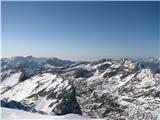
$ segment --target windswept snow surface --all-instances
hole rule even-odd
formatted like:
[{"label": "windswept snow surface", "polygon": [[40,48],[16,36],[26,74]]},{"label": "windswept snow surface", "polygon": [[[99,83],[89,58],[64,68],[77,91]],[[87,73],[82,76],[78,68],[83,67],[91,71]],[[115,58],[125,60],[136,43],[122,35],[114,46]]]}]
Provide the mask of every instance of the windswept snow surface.
[{"label": "windswept snow surface", "polygon": [[18,82],[18,80],[21,74],[21,72],[16,73],[13,74],[9,77],[8,77],[3,81],[2,82],[3,85],[6,86],[12,87],[13,86],[17,84]]},{"label": "windswept snow surface", "polygon": [[73,114],[69,114],[62,116],[48,115],[44,115],[37,113],[32,113],[20,110],[11,109],[7,108],[1,108],[1,120],[36,120],[34,119],[39,120],[101,120],[99,119],[92,119],[84,117],[79,115]]},{"label": "windswept snow surface", "polygon": [[[9,91],[5,92],[6,93],[2,95],[2,97],[4,96],[8,96],[8,99],[19,101],[20,101],[32,94],[33,94],[40,91],[46,87],[48,87],[48,85],[50,85],[52,81],[56,76],[57,75],[51,75],[53,74],[45,73],[47,74],[39,75],[38,75],[32,78],[18,84]],[[10,81],[12,81],[12,79],[9,78]],[[41,83],[41,87],[37,87],[40,85]],[[5,80],[4,80],[5,83],[7,81]],[[56,85],[56,83],[52,84],[55,85]],[[14,82],[15,80],[13,78]],[[3,84],[3,83],[2,81],[2,86]],[[8,82],[8,79],[7,80]]]}]

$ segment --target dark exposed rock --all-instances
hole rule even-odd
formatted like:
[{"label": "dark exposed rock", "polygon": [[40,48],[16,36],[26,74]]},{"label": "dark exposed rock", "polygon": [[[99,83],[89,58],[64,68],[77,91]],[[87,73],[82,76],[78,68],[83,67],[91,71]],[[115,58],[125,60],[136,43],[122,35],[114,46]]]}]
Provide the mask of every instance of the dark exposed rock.
[{"label": "dark exposed rock", "polygon": [[79,114],[81,115],[82,113],[80,109],[80,107],[76,100],[75,90],[73,86],[72,87],[69,91],[68,90],[65,94],[65,91],[62,95],[62,98],[60,102],[52,111],[53,112],[57,115],[63,115],[71,113]]},{"label": "dark exposed rock", "polygon": [[35,109],[28,105],[24,104],[21,103],[13,100],[10,101],[6,100],[1,100],[1,107],[3,107],[15,109],[22,110],[26,111],[37,112]]},{"label": "dark exposed rock", "polygon": [[108,78],[113,76],[117,74],[117,71],[111,71],[113,72],[105,73],[103,76],[103,78]]},{"label": "dark exposed rock", "polygon": [[93,75],[92,72],[89,71],[84,69],[78,69],[77,71],[76,69],[73,75],[75,78],[79,78],[82,77],[80,78],[89,77]]},{"label": "dark exposed rock", "polygon": [[104,64],[98,67],[98,69],[101,73],[105,71],[110,65],[111,64],[106,64],[108,63]]},{"label": "dark exposed rock", "polygon": [[27,78],[28,80],[28,78],[25,73],[21,73],[20,77],[19,78],[19,82],[22,82],[26,80]]}]

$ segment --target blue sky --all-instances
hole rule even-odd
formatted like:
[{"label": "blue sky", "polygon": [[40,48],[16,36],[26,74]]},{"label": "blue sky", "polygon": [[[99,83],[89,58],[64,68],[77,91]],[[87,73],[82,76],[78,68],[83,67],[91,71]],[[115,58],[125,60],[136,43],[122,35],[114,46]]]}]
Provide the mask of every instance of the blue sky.
[{"label": "blue sky", "polygon": [[56,57],[65,59],[80,60],[90,60],[108,57],[137,57],[154,56],[158,56],[159,48],[158,30],[159,24],[158,18],[160,13],[158,13],[158,2],[2,2],[2,57],[20,56],[20,55],[24,56],[31,55],[39,57]]}]

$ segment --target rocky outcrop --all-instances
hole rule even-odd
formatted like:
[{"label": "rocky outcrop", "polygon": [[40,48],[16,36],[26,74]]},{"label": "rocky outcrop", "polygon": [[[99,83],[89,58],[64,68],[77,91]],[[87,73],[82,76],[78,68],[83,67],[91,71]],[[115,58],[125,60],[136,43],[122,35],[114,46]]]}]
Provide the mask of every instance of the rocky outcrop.
[{"label": "rocky outcrop", "polygon": [[19,82],[22,82],[26,80],[27,79],[28,79],[27,75],[25,73],[21,73],[20,77],[19,78]]},{"label": "rocky outcrop", "polygon": [[92,76],[93,75],[92,72],[85,69],[81,69],[83,68],[79,69],[76,69],[74,73],[73,74],[74,77],[77,78],[82,78],[86,77],[87,78]]},{"label": "rocky outcrop", "polygon": [[0,100],[1,104],[1,107],[3,107],[15,109],[27,111],[34,112],[39,112],[30,106],[26,104],[23,104],[19,102],[12,100],[9,101],[5,99],[4,100]]},{"label": "rocky outcrop", "polygon": [[66,92],[63,93],[63,96],[59,104],[56,105],[52,111],[53,112],[57,115],[63,115],[71,113],[80,114],[80,115],[82,114],[79,104],[77,103],[75,91],[74,87],[72,85],[71,89]]}]

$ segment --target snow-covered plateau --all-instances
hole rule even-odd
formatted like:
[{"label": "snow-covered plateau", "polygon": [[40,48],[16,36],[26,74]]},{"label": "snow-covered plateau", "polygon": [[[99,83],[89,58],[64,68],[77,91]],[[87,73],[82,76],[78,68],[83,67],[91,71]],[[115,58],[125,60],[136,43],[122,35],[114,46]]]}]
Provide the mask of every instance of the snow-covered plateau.
[{"label": "snow-covered plateau", "polygon": [[102,59],[98,61],[90,62],[76,62],[54,58],[37,58],[30,56],[26,57],[1,58],[1,82],[0,86],[1,102],[1,113],[2,119],[45,119],[49,120],[60,119],[92,119],[119,120],[160,120],[160,62],[158,58],[146,60],[137,60],[121,59],[117,60],[109,59]]}]

